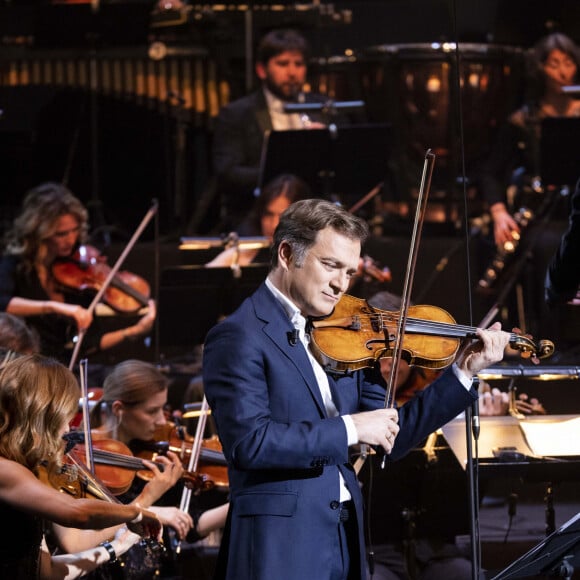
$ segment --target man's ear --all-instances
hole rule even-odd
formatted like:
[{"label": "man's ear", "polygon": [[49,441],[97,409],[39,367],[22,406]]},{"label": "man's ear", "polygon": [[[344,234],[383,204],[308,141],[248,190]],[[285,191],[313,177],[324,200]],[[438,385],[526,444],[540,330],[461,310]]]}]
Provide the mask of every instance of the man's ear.
[{"label": "man's ear", "polygon": [[288,270],[291,263],[293,259],[293,254],[291,246],[288,242],[281,242],[278,249],[278,261],[281,266],[286,270]]},{"label": "man's ear", "polygon": [[255,70],[256,74],[260,80],[264,81],[267,77],[266,68],[264,64],[259,62],[255,64]]}]

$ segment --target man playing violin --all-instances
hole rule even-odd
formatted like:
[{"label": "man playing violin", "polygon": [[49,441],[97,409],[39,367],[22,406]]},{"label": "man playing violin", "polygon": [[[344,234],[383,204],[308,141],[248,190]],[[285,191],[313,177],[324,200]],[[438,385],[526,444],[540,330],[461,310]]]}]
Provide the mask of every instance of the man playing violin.
[{"label": "man playing violin", "polygon": [[59,287],[52,273],[52,265],[57,258],[71,257],[86,237],[88,214],[81,202],[63,185],[55,183],[46,183],[30,190],[24,200],[21,213],[15,220],[12,228],[6,235],[3,255],[0,261],[0,310],[25,318],[28,325],[37,331],[41,342],[41,353],[55,357],[64,362],[69,353],[65,347],[79,330],[87,330],[83,344],[84,354],[115,347],[129,338],[145,335],[151,330],[156,314],[156,308],[153,300],[149,300],[147,313],[134,325],[110,332],[102,332],[88,307],[91,297]]},{"label": "man playing violin", "polygon": [[230,510],[218,562],[217,577],[240,580],[324,578],[329,579],[366,579],[362,499],[356,475],[349,461],[349,446],[362,442],[378,447],[393,460],[399,458],[430,433],[460,413],[478,397],[471,385],[474,373],[502,359],[509,337],[497,324],[486,330],[477,329],[477,339],[431,386],[400,408],[385,408],[385,384],[377,368],[367,368],[339,375],[328,372],[313,358],[309,345],[308,319],[330,316],[357,270],[362,245],[368,234],[367,224],[338,206],[320,199],[297,201],[283,214],[274,236],[271,270],[265,283],[231,315],[209,332],[204,349],[203,370],[205,390],[229,466]]}]

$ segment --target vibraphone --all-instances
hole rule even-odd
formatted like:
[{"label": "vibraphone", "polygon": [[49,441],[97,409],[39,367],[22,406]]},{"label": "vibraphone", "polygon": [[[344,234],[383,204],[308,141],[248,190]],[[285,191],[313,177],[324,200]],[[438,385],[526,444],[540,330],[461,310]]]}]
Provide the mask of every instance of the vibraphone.
[{"label": "vibraphone", "polygon": [[226,81],[220,80],[215,61],[210,58],[206,49],[194,47],[174,48],[158,42],[146,48],[123,48],[89,51],[60,50],[8,49],[0,51],[0,87],[39,86],[66,87],[85,91],[92,90],[101,95],[133,102],[138,106],[144,106],[168,114],[182,113],[181,120],[189,120],[196,125],[207,125],[218,113],[220,108],[229,101],[229,87]]}]

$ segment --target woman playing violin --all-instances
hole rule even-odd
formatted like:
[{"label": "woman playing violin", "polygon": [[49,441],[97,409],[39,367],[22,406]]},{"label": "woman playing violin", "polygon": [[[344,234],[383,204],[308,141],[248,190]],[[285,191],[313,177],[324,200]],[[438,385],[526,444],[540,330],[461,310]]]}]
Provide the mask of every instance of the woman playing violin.
[{"label": "woman playing violin", "polygon": [[[26,355],[3,363],[0,373],[0,513],[2,522],[10,522],[10,534],[4,534],[0,549],[0,578],[75,578],[110,560],[111,550],[120,555],[140,538],[135,534],[159,533],[159,523],[155,515],[135,505],[112,504],[94,499],[74,499],[39,481],[37,474],[42,462],[47,462],[47,470],[58,466],[64,449],[63,435],[68,431],[68,424],[76,411],[78,403],[78,385],[73,374],[57,361],[36,355]],[[43,520],[56,522],[62,525],[97,529],[124,524],[133,532],[122,531],[106,546],[97,546],[76,554],[53,556],[48,552],[43,535]]]},{"label": "woman playing violin", "polygon": [[[68,554],[88,550],[114,537],[121,536],[112,542],[116,556],[120,556],[133,546],[139,538],[133,534],[124,534],[125,529],[120,526],[99,530],[77,529],[63,526],[53,522],[47,532],[49,546]],[[153,476],[131,504],[147,508],[176,483],[181,477],[184,471],[180,461],[175,456],[173,461],[164,457],[154,463],[145,460],[141,461]],[[37,354],[38,345],[33,332],[17,317],[6,313],[0,313],[0,349],[4,351],[4,360],[9,360],[18,354]],[[76,469],[65,469],[71,465],[65,465],[62,469],[49,471],[43,466],[41,473],[44,481],[60,491],[74,492],[74,497],[90,496],[94,490],[98,492],[97,498],[116,503],[120,503],[107,488],[87,491],[82,475],[72,484],[70,478]],[[111,476],[124,483],[134,473],[121,468]],[[84,458],[84,451],[73,450],[66,456],[80,457]],[[146,554],[147,546],[143,547],[139,546],[136,550]],[[170,524],[165,518],[159,517],[163,524]],[[98,477],[101,473],[97,465],[95,470]],[[162,550],[150,550],[154,555]],[[161,471],[158,464],[168,468]],[[99,442],[104,445],[109,442]],[[181,532],[186,533],[187,528]]]},{"label": "woman playing violin", "polygon": [[[94,435],[115,439],[131,447],[137,442],[151,442],[162,427],[167,426],[164,410],[167,401],[168,387],[168,379],[152,364],[137,360],[127,360],[117,365],[105,379],[103,386],[103,395],[91,413],[91,422]],[[199,505],[192,506],[189,514],[173,506],[179,504],[179,498],[175,496],[181,492],[183,485],[179,483],[161,497],[157,497],[153,500],[157,504],[149,508],[157,514],[163,524],[172,528],[176,531],[180,539],[196,539],[224,526],[227,509],[227,505],[208,510],[202,513]],[[136,477],[130,490],[121,499],[133,499],[145,487],[145,481]],[[166,452],[173,461],[180,461],[173,452]],[[144,504],[141,497],[138,504],[150,506],[152,502]],[[148,482],[145,489],[151,486],[152,482]],[[166,567],[170,567],[170,563],[166,561]],[[168,570],[160,570],[162,574]]]},{"label": "woman playing violin", "polygon": [[86,238],[88,214],[81,202],[63,185],[55,183],[47,183],[30,190],[25,197],[20,215],[15,219],[13,227],[7,234],[0,264],[0,310],[25,318],[28,324],[38,332],[41,343],[41,351],[46,355],[53,356],[63,361],[67,356],[66,345],[78,330],[88,330],[83,345],[85,353],[112,348],[129,338],[145,335],[151,330],[156,314],[155,303],[151,299],[148,304],[148,311],[135,325],[115,331],[103,333],[89,310],[90,297],[62,288],[53,276],[52,267],[56,259],[71,257]]},{"label": "woman playing violin", "polygon": [[[263,187],[258,197],[251,212],[243,222],[239,225],[238,232],[240,236],[264,236],[271,242],[273,235],[282,213],[295,201],[309,197],[309,187],[303,180],[293,174],[281,174]],[[265,252],[258,249],[238,249],[234,247],[225,250],[208,263],[206,267],[230,267],[236,262],[241,266],[260,261],[269,263],[269,248]]]}]

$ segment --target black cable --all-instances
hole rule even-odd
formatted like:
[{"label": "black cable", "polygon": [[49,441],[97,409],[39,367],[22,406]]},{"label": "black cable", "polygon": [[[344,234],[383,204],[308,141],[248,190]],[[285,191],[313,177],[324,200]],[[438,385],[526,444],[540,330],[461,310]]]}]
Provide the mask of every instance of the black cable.
[{"label": "black cable", "polygon": [[373,547],[371,523],[372,503],[373,478],[374,470],[371,457],[367,457],[367,461],[369,474],[366,507],[367,512],[365,520],[367,531],[368,549],[367,560],[370,578],[372,580],[374,575],[375,567],[374,551]]},{"label": "black cable", "polygon": [[514,518],[517,512],[517,505],[518,495],[513,491],[508,498],[508,523],[505,536],[504,537],[504,543],[507,543],[509,535],[511,531]]},{"label": "black cable", "polygon": [[[451,19],[453,36],[455,40],[455,67],[450,67],[456,77],[449,84],[455,88],[457,97],[456,120],[459,143],[459,155],[461,166],[463,197],[463,225],[465,233],[466,263],[466,294],[468,302],[469,320],[473,327],[473,311],[470,251],[470,235],[468,219],[467,180],[466,175],[464,134],[461,95],[461,63],[457,25],[457,8],[455,0],[450,0]],[[467,463],[470,504],[470,525],[472,568],[472,579],[476,580],[480,577],[481,563],[481,553],[479,523],[478,454],[477,436],[479,435],[479,418],[477,414],[477,429],[470,424],[473,417],[473,411],[478,412],[477,404],[473,404],[473,408],[466,409],[466,429]],[[475,440],[475,454],[472,444]]]}]

